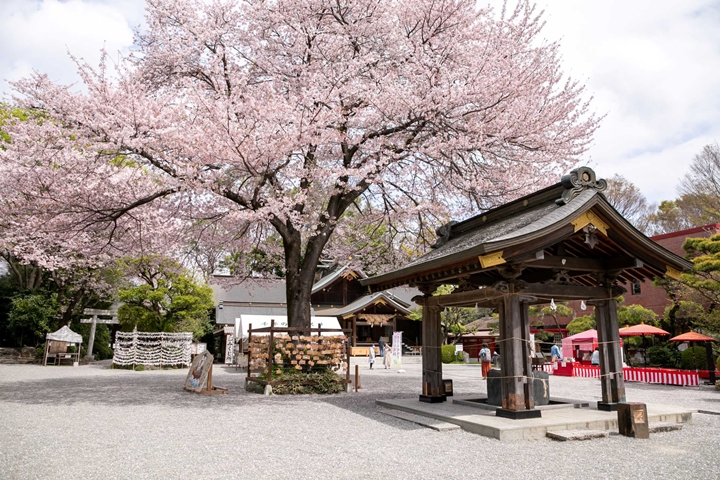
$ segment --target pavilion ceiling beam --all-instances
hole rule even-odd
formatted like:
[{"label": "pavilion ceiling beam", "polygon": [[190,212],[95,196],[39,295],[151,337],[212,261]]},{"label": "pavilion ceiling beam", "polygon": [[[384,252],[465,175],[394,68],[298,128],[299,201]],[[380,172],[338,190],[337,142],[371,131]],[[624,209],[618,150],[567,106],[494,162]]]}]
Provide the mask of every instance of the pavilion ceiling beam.
[{"label": "pavilion ceiling beam", "polygon": [[484,288],[445,295],[431,297],[426,299],[427,305],[435,305],[443,307],[474,304],[496,299],[502,296],[503,293],[493,288]]},{"label": "pavilion ceiling beam", "polygon": [[621,270],[632,268],[643,268],[643,262],[637,258],[626,256],[605,260],[588,258],[566,257],[554,256],[544,258],[529,262],[529,266],[536,268],[553,268],[567,270],[590,271],[595,272]]},{"label": "pavilion ceiling beam", "polygon": [[577,285],[543,284],[529,284],[527,288],[521,291],[525,295],[530,295],[540,297],[553,298],[557,300],[577,300],[600,299],[606,298],[608,294],[607,288],[601,287],[593,287]]}]

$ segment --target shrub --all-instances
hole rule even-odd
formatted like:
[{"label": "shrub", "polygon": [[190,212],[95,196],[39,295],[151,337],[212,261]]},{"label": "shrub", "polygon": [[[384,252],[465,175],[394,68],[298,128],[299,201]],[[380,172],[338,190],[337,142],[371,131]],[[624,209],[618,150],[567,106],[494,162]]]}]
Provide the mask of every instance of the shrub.
[{"label": "shrub", "polygon": [[680,352],[672,346],[666,345],[657,345],[647,349],[647,355],[651,366],[671,368],[676,368],[680,363]]},{"label": "shrub", "polygon": [[682,368],[688,370],[707,369],[706,349],[704,347],[696,346],[687,348],[682,354]]},{"label": "shrub", "polygon": [[455,353],[456,350],[454,345],[443,345],[441,351],[441,355],[442,363],[452,363],[456,360]]},{"label": "shrub", "polygon": [[319,371],[305,374],[301,373],[288,372],[272,379],[278,382],[273,385],[273,393],[278,395],[289,394],[331,394],[340,393],[345,391],[345,379],[341,377],[331,370],[327,369]]},{"label": "shrub", "polygon": [[720,356],[719,356],[716,361],[716,366],[719,371],[720,369]]}]

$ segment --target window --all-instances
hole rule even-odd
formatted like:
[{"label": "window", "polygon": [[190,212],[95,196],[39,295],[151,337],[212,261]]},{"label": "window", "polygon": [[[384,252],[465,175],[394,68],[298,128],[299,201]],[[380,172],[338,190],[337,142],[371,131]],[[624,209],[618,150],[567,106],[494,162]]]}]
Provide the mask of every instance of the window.
[{"label": "window", "polygon": [[633,281],[631,285],[631,291],[632,295],[639,295],[641,292],[641,287],[640,282],[636,281]]}]

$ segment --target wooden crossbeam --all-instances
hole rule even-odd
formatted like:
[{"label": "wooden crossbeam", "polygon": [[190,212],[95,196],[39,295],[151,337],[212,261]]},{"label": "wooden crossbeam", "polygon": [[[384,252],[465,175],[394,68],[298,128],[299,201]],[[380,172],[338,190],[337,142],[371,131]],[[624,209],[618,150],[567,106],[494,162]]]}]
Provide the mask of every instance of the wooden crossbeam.
[{"label": "wooden crossbeam", "polygon": [[[607,290],[602,287],[594,287],[575,285],[545,284],[530,284],[519,292],[524,296],[536,296],[542,298],[553,298],[557,300],[586,300],[607,298]],[[480,289],[425,298],[425,305],[435,305],[443,307],[458,306],[468,306],[496,301],[503,297],[504,293],[496,289],[488,287]]]},{"label": "wooden crossbeam", "polygon": [[513,259],[513,263],[527,263],[528,266],[536,268],[548,268],[561,269],[571,271],[586,271],[597,272],[621,270],[632,268],[643,268],[643,262],[637,258],[627,256],[606,260],[587,258],[554,256],[550,257],[544,257],[536,260],[530,259],[523,259],[519,261]]}]

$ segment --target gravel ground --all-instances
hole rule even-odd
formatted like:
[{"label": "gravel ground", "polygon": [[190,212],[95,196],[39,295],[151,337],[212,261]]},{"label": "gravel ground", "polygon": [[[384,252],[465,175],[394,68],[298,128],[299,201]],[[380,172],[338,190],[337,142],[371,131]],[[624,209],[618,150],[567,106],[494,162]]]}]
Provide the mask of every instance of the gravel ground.
[{"label": "gravel ground", "polygon": [[[22,479],[31,478],[201,478],[300,479],[375,478],[384,480],[414,478],[472,479],[480,477],[498,479],[624,479],[669,478],[720,479],[720,415],[698,414],[681,431],[652,434],[650,440],[637,440],[618,436],[583,442],[557,442],[547,439],[506,443],[461,431],[438,432],[382,414],[373,403],[378,398],[416,398],[420,388],[420,364],[406,364],[404,373],[381,369],[370,371],[361,361],[361,392],[328,396],[261,396],[243,391],[243,373],[221,367],[214,370],[214,384],[230,388],[229,395],[203,396],[182,391],[186,370],[136,372],[110,369],[107,362],[74,367],[42,367],[35,365],[0,365],[0,478]],[[720,411],[720,393],[708,387],[675,387],[628,383],[627,400]],[[594,400],[600,399],[600,385],[597,379],[551,377],[551,395]],[[444,378],[453,378],[456,395],[485,393],[478,365],[446,365]]]}]

